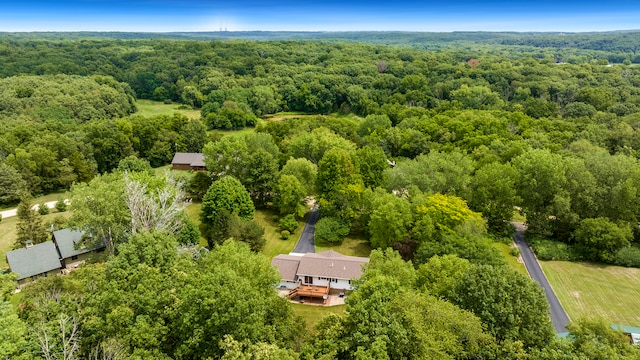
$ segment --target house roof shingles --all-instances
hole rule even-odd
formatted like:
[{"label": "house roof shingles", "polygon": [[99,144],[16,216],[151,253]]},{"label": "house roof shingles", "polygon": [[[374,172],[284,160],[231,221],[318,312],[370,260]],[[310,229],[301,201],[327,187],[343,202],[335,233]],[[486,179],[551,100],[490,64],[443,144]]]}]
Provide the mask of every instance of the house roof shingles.
[{"label": "house roof shingles", "polygon": [[[84,233],[83,231],[76,231],[68,229],[64,229],[53,232],[53,237],[58,247],[59,253],[61,258],[64,259],[83,254],[104,247],[104,244],[101,242],[88,247],[84,246],[82,240]],[[76,245],[80,243],[80,246]]]},{"label": "house roof shingles", "polygon": [[296,281],[297,272],[300,262],[301,257],[286,255],[279,255],[274,257],[272,261],[272,265],[276,266],[279,270],[284,281]]},{"label": "house roof shingles", "polygon": [[205,167],[204,159],[204,155],[201,153],[183,153],[177,152],[174,156],[171,163],[174,164],[185,164],[196,167]]},{"label": "house roof shingles", "polygon": [[338,279],[356,279],[360,277],[362,273],[362,265],[369,262],[369,258],[354,257],[341,254],[331,250],[320,253],[308,253],[302,256],[278,255],[273,259],[272,264],[278,268],[282,276],[283,280],[295,281],[295,276],[307,276],[322,277]]},{"label": "house roof shingles", "polygon": [[55,245],[52,241],[47,241],[28,248],[23,248],[7,252],[6,257],[11,271],[19,275],[17,280],[21,280],[32,276],[44,273],[61,268],[61,264],[59,258]]}]

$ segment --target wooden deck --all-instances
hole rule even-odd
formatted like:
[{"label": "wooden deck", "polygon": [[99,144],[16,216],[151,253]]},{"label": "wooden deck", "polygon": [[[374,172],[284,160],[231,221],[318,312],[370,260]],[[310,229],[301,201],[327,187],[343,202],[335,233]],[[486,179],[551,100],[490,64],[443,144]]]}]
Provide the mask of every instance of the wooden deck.
[{"label": "wooden deck", "polygon": [[299,284],[297,288],[290,291],[289,294],[289,298],[292,299],[296,297],[305,298],[317,298],[327,300],[330,290],[330,286],[308,285]]}]

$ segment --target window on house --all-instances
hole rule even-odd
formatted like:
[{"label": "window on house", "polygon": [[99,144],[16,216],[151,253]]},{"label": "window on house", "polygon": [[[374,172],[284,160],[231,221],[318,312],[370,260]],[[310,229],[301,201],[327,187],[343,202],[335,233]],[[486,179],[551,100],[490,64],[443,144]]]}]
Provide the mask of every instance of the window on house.
[{"label": "window on house", "polygon": [[308,284],[313,284],[313,277],[311,276],[305,276],[305,283]]},{"label": "window on house", "polygon": [[79,258],[77,257],[79,256],[75,255],[71,257],[72,260],[76,260]]}]

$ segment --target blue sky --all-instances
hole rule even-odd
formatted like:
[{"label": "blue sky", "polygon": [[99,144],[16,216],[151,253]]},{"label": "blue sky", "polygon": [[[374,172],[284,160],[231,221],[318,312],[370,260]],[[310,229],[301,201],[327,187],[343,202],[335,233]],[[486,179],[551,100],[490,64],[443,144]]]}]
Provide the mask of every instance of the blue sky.
[{"label": "blue sky", "polygon": [[335,0],[315,1],[265,1],[243,0],[232,1],[162,0],[50,0],[0,0],[0,31],[133,31],[156,32],[185,31],[217,31],[225,28],[230,31],[350,31],[359,30],[392,31],[597,31],[640,29],[640,0],[598,1],[552,1],[548,0],[530,1],[504,0],[482,1],[460,0],[456,1],[434,0],[340,1]]}]

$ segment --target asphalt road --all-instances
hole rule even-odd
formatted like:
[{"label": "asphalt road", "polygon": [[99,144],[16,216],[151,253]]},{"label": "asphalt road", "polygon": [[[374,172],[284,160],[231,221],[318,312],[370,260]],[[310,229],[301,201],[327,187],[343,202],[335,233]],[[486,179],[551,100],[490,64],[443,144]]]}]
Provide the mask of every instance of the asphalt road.
[{"label": "asphalt road", "polygon": [[550,313],[554,328],[557,333],[567,332],[566,326],[570,320],[563,308],[545,276],[540,266],[529,245],[524,238],[524,232],[525,228],[523,224],[519,223],[513,223],[516,227],[516,231],[514,235],[516,244],[519,249],[527,270],[532,279],[536,281],[544,290],[548,302],[550,307]]},{"label": "asphalt road", "polygon": [[314,235],[315,229],[315,225],[319,218],[318,206],[314,205],[310,213],[302,233],[292,253],[315,253]]}]

